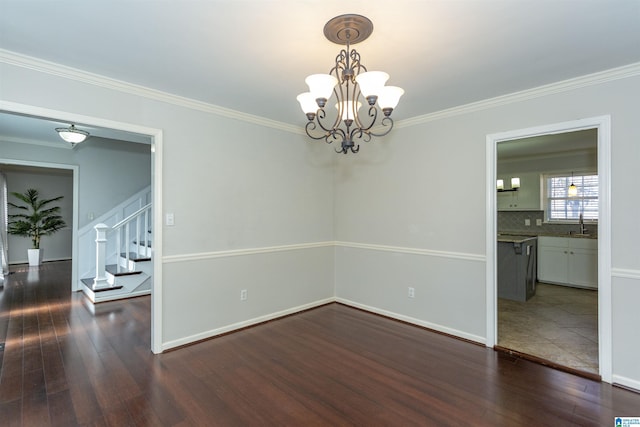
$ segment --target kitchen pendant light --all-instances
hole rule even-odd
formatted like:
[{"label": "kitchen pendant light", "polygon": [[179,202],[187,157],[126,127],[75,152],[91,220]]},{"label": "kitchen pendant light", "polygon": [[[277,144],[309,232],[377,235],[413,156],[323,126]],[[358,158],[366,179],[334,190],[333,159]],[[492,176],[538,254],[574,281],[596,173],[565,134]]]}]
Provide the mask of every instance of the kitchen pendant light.
[{"label": "kitchen pendant light", "polygon": [[[392,130],[394,123],[390,116],[405,90],[394,86],[384,86],[390,75],[381,71],[368,71],[360,61],[360,54],[349,46],[366,40],[373,31],[373,24],[368,18],[355,14],[344,14],[329,20],[324,27],[324,35],[330,42],[347,46],[336,57],[334,66],[328,74],[313,74],[305,79],[310,91],[298,95],[297,99],[308,120],[305,129],[308,136],[315,140],[323,140],[327,143],[340,142],[342,146],[335,152],[347,154],[349,152],[355,153],[359,152],[359,141],[369,142],[373,136],[385,136]],[[324,109],[333,93],[337,102],[331,102],[337,109],[337,113]],[[364,112],[358,112],[361,106],[365,107]]]},{"label": "kitchen pendant light", "polygon": [[578,193],[578,190],[574,183],[574,178],[573,180],[574,175],[572,171],[571,179],[571,183],[569,187],[568,188],[568,196],[571,197],[576,197]]}]

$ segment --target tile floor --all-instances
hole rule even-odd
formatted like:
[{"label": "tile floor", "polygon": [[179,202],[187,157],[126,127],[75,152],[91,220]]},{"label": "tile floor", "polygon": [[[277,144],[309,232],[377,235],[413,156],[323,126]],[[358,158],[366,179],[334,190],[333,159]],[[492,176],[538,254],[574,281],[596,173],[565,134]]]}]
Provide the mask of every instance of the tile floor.
[{"label": "tile floor", "polygon": [[498,345],[523,353],[546,359],[561,365],[587,372],[598,374],[597,291],[537,283],[536,294],[526,302],[521,302],[502,299],[498,300]]}]

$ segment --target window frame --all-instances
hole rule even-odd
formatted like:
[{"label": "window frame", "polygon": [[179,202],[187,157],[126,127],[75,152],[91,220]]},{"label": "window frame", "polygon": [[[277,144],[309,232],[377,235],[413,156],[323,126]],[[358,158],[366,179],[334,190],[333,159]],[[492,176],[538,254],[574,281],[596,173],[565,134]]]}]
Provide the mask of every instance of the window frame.
[{"label": "window frame", "polygon": [[[584,200],[596,200],[596,218],[584,218],[584,223],[593,224],[597,225],[599,218],[599,205],[600,201],[599,192],[599,177],[597,171],[586,170],[571,173],[567,172],[545,173],[541,174],[542,188],[543,193],[542,197],[544,217],[544,222],[550,224],[579,224],[579,218],[571,218],[551,219],[551,200],[566,200],[575,199],[584,202]],[[551,198],[549,195],[549,180],[553,178],[563,178],[568,182],[573,178],[574,180],[578,179],[582,182],[581,178],[595,176],[598,181],[596,185],[598,192],[597,197],[589,196],[585,197],[581,190],[582,184],[578,185],[578,196],[572,197],[567,196]]]}]

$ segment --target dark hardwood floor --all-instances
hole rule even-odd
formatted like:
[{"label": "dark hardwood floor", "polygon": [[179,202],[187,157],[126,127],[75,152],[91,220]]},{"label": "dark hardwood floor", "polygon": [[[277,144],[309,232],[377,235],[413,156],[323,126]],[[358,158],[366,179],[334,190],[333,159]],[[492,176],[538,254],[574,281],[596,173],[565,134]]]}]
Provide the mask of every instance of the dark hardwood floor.
[{"label": "dark hardwood floor", "polygon": [[18,266],[0,290],[0,342],[6,342],[5,351],[0,350],[0,425],[46,426],[50,425],[229,426],[337,426],[341,425],[438,426],[611,426],[615,416],[640,416],[640,394],[545,367],[479,346],[337,304],[332,304],[160,355],[150,353],[150,297],[144,297],[98,305],[94,314],[85,304],[83,295],[70,293],[70,263],[46,263],[39,269]]}]

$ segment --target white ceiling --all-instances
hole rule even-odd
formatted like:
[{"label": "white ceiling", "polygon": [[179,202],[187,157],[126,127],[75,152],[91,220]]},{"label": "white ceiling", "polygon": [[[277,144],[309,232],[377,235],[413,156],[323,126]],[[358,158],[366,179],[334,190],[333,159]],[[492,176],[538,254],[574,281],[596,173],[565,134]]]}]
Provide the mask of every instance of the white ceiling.
[{"label": "white ceiling", "polygon": [[[0,48],[113,78],[278,121],[303,126],[306,120],[294,97],[307,89],[303,79],[311,73],[328,72],[340,47],[323,38],[323,25],[332,17],[346,13],[359,13],[371,19],[375,27],[370,38],[356,46],[368,70],[385,70],[392,76],[387,84],[401,86],[407,91],[393,115],[396,121],[629,64],[640,62],[640,0],[357,0],[185,0],[181,1],[91,0],[0,0]],[[42,138],[5,119],[0,119],[0,135],[26,139]],[[40,132],[52,132],[48,124]]]}]

